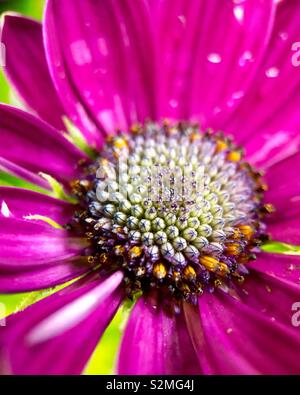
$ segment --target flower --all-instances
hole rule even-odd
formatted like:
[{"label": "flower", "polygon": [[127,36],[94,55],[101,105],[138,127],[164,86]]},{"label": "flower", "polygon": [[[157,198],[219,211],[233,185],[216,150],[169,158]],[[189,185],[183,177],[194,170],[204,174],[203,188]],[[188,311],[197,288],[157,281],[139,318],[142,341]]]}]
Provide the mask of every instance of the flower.
[{"label": "flower", "polygon": [[[299,40],[299,5],[294,1],[183,1],[48,0],[43,25],[17,15],[5,15],[1,41],[6,45],[6,73],[33,114],[10,106],[0,105],[1,168],[33,184],[38,192],[10,187],[0,187],[1,208],[0,293],[23,292],[53,287],[74,280],[71,284],[8,318],[6,327],[0,329],[0,368],[3,373],[26,374],[81,373],[106,328],[126,298],[136,299],[125,329],[118,360],[118,372],[128,374],[252,374],[299,373],[300,336],[293,309],[299,297],[299,257],[266,252],[268,237],[286,243],[299,244],[299,198],[298,165],[299,130],[298,115],[300,69],[292,64],[292,43]],[[121,193],[116,186],[114,169],[121,163],[119,174],[127,189]],[[185,170],[180,179],[189,190],[172,188],[177,172]],[[108,177],[110,193],[103,188]],[[146,171],[154,167],[159,171],[150,174]],[[152,200],[144,198],[150,190]]]}]

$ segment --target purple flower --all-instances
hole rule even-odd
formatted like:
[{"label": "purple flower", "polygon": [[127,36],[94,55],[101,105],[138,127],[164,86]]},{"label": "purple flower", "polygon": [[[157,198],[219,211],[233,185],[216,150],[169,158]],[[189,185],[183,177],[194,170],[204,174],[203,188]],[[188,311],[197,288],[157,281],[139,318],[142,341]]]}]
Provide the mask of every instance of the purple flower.
[{"label": "purple flower", "polygon": [[[295,43],[300,40],[299,5],[296,1],[221,1],[48,0],[43,25],[21,16],[5,16],[1,40],[6,45],[6,73],[33,115],[7,105],[0,105],[0,167],[36,185],[41,192],[1,186],[0,293],[13,293],[46,289],[75,280],[69,285],[7,319],[7,327],[0,327],[0,372],[17,374],[78,374],[82,372],[102,335],[122,303],[129,298],[136,300],[125,329],[118,359],[118,372],[124,374],[260,374],[300,373],[300,331],[294,308],[299,301],[300,257],[263,252],[260,248],[269,238],[294,245],[300,243],[299,210],[299,93],[300,69],[295,66]],[[110,191],[101,188],[109,178]],[[177,189],[178,178],[185,185]],[[126,190],[119,191],[120,181]]]}]

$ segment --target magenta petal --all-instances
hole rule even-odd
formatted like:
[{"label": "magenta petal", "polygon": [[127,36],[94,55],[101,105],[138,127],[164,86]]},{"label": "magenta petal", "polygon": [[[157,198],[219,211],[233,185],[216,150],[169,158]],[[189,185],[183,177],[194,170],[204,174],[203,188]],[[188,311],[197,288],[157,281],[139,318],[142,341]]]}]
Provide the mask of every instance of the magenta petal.
[{"label": "magenta petal", "polygon": [[63,110],[54,88],[50,75],[46,61],[43,43],[41,24],[30,19],[15,15],[10,15],[6,14],[4,17],[2,32],[0,41],[2,41],[6,47],[6,65],[4,70],[20,95],[31,109],[42,118],[60,130],[64,127],[62,120]]},{"label": "magenta petal", "polygon": [[280,221],[280,220],[273,223],[268,223],[268,230],[273,240],[279,241],[292,244],[299,245],[300,243],[300,231],[299,220],[298,218],[294,218]]},{"label": "magenta petal", "polygon": [[[147,117],[153,117],[153,55],[148,15],[144,2],[139,0],[133,2],[126,0],[119,2],[108,0],[80,0],[75,3],[69,0],[49,0],[47,4],[44,31],[48,61],[56,85],[67,113],[70,117],[85,133],[90,143],[101,143],[101,137],[97,130],[112,133],[117,128],[127,128],[132,122],[142,121]],[[120,73],[120,64],[122,69]]]},{"label": "magenta petal", "polygon": [[168,317],[159,305],[153,305],[153,301],[142,297],[136,304],[130,316],[124,335],[121,346],[118,364],[118,373],[123,374],[135,375],[138,374],[200,374],[201,372],[199,365],[188,334],[183,314],[173,317]]},{"label": "magenta petal", "polygon": [[267,276],[276,278],[296,284],[299,284],[300,280],[300,257],[296,256],[289,256],[281,254],[261,253],[255,261],[251,261],[246,266],[258,273],[269,275]]},{"label": "magenta petal", "polygon": [[48,182],[40,176],[29,171],[7,160],[2,157],[0,157],[0,170],[13,175],[26,181],[45,189],[50,189],[50,186]]},{"label": "magenta petal", "polygon": [[7,320],[7,326],[0,328],[0,369],[1,373],[24,374],[80,374],[83,370],[103,333],[116,312],[123,298],[123,291],[119,286],[124,276],[119,271],[102,281],[97,274],[90,275],[78,281],[72,285],[31,306],[24,311],[11,316]]},{"label": "magenta petal", "polygon": [[61,225],[66,225],[71,219],[75,210],[75,206],[67,202],[47,196],[43,194],[23,189],[8,187],[0,187],[0,203],[1,215],[6,215],[13,218],[22,219],[27,216],[34,215],[41,215],[52,219]]},{"label": "magenta petal", "polygon": [[77,237],[72,237],[72,234],[66,230],[56,229],[47,224],[38,223],[32,220],[28,221],[11,218],[0,217],[0,231],[1,235],[0,242],[0,270],[15,270],[26,269],[52,264],[58,261],[69,260],[80,256],[86,245],[84,241]]},{"label": "magenta petal", "polygon": [[257,165],[266,167],[286,157],[297,150],[300,142],[299,133],[299,108],[300,98],[299,87],[300,79],[299,68],[293,65],[293,56],[292,45],[299,41],[300,30],[299,21],[299,4],[295,1],[280,1],[277,7],[276,16],[271,38],[262,63],[249,93],[245,98],[228,124],[222,126],[228,131],[235,134],[238,141],[246,146],[249,159]]},{"label": "magenta petal", "polygon": [[17,267],[14,267],[13,270],[8,270],[1,268],[2,264],[0,262],[0,293],[4,294],[29,292],[51,288],[68,282],[86,273],[91,270],[90,264],[89,266],[86,261],[79,258],[74,258],[74,259],[52,262],[48,264],[28,268],[21,264]]},{"label": "magenta petal", "polygon": [[267,169],[265,179],[268,185],[268,190],[265,194],[265,201],[273,204],[276,209],[276,213],[270,217],[270,221],[275,222],[280,222],[284,219],[292,219],[297,217],[300,212],[300,181],[299,176],[300,156],[299,152],[284,160],[279,162]]},{"label": "magenta petal", "polygon": [[62,181],[70,180],[78,175],[77,167],[77,162],[86,156],[74,146],[55,129],[37,118],[27,113],[13,107],[5,105],[0,105],[0,131],[1,137],[0,156],[34,173],[43,172],[49,174]]},{"label": "magenta petal", "polygon": [[199,300],[199,309],[202,331],[199,335],[193,327],[196,323],[193,316],[188,315],[189,323],[194,344],[198,344],[198,353],[200,364],[206,374],[298,374],[300,367],[299,357],[300,347],[300,337],[292,326],[288,327],[247,305],[243,302],[221,292],[217,292],[213,294],[205,293]]},{"label": "magenta petal", "polygon": [[177,0],[159,1],[158,19],[154,24],[157,35],[157,49],[159,80],[159,110],[161,116],[180,118],[194,117],[201,122],[203,126],[213,126],[218,112],[222,119],[227,118],[233,111],[242,99],[254,76],[267,44],[273,20],[274,10],[274,2],[270,0],[266,1],[254,0],[239,2],[231,2],[215,0]]},{"label": "magenta petal", "polygon": [[[296,335],[299,333],[299,328],[292,325],[293,311],[292,305],[298,302],[300,295],[299,285],[300,267],[298,270],[298,283],[291,280],[293,276],[289,276],[290,280],[278,277],[254,270],[251,270],[251,275],[247,277],[246,281],[242,286],[237,288],[238,295],[242,301],[255,310],[267,316],[272,320],[277,322],[286,327],[292,329],[294,328]],[[287,264],[284,255],[281,259],[283,265]]]}]

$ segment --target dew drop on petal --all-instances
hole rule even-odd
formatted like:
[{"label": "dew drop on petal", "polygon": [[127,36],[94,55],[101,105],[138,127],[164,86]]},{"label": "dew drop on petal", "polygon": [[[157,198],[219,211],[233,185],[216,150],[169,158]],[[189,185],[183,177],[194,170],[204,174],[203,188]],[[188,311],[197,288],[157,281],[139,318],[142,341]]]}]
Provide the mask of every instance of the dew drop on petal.
[{"label": "dew drop on petal", "polygon": [[170,106],[173,108],[177,108],[178,106],[178,101],[174,99],[173,99],[169,101]]},{"label": "dew drop on petal", "polygon": [[268,69],[267,69],[265,73],[268,78],[276,78],[279,74],[279,69],[276,67],[272,67]]},{"label": "dew drop on petal", "polygon": [[79,40],[74,42],[70,45],[71,52],[73,57],[73,59],[76,65],[81,66],[92,63],[92,56],[87,44],[85,40]]},{"label": "dew drop on petal", "polygon": [[280,31],[279,36],[283,41],[286,41],[288,38],[288,33],[286,32],[281,32]]},{"label": "dew drop on petal", "polygon": [[99,38],[98,41],[98,47],[100,52],[102,56],[106,57],[108,54],[108,50],[106,42],[104,38]]},{"label": "dew drop on petal", "polygon": [[249,62],[253,62],[254,61],[253,56],[251,52],[252,51],[246,50],[242,55],[239,60],[239,64],[242,68],[243,67]]},{"label": "dew drop on petal", "polygon": [[184,25],[186,24],[186,17],[183,15],[179,15],[178,18],[180,22]]},{"label": "dew drop on petal", "polygon": [[210,53],[207,57],[208,61],[212,63],[218,64],[219,63],[223,60],[222,59],[220,55],[216,53]]},{"label": "dew drop on petal", "polygon": [[242,23],[244,19],[244,7],[239,5],[240,6],[236,6],[233,8],[233,12],[235,17],[238,22]]}]

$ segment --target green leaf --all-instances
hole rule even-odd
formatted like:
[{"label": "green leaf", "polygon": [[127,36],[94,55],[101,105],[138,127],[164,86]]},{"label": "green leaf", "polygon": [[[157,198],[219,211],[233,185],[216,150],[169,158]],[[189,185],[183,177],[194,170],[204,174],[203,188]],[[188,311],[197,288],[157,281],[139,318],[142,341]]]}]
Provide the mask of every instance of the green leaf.
[{"label": "green leaf", "polygon": [[300,246],[285,243],[277,241],[270,241],[261,246],[261,249],[266,252],[271,253],[283,254],[288,255],[300,255]]}]

